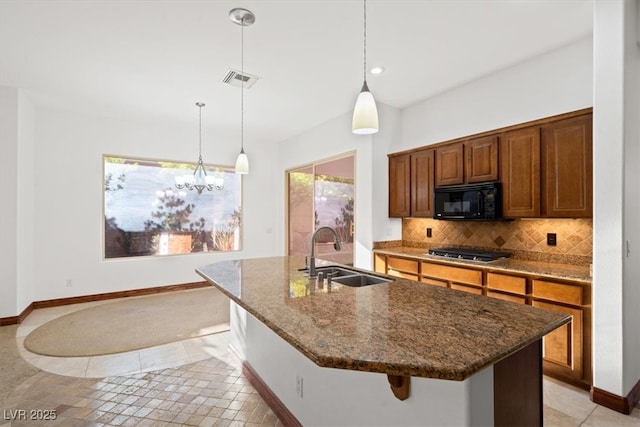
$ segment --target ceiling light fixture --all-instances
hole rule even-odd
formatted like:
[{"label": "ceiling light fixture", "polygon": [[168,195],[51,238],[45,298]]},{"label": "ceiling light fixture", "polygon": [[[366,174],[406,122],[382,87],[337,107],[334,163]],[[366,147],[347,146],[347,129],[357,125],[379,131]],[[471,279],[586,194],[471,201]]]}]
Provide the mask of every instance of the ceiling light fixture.
[{"label": "ceiling light fixture", "polygon": [[372,134],[378,132],[378,115],[375,101],[368,87],[366,79],[366,61],[367,57],[366,52],[366,0],[364,0],[364,64],[363,71],[364,83],[355,105],[353,114],[352,125],[352,132],[356,134]]},{"label": "ceiling light fixture", "polygon": [[211,191],[215,189],[220,190],[224,189],[224,180],[222,176],[222,173],[218,167],[215,177],[207,175],[203,162],[201,153],[202,129],[201,111],[205,104],[198,101],[195,105],[199,108],[199,158],[193,174],[189,175],[190,174],[175,177],[175,184],[176,188],[181,189],[196,190],[199,195],[205,190]]},{"label": "ceiling light fixture", "polygon": [[241,98],[241,150],[237,158],[235,166],[235,172],[238,174],[248,174],[249,168],[248,158],[244,151],[243,143],[244,101],[244,88],[246,81],[244,73],[244,27],[252,25],[255,21],[255,15],[249,10],[241,8],[234,8],[229,13],[230,19],[236,24],[241,26]]},{"label": "ceiling light fixture", "polygon": [[384,67],[380,66],[375,66],[370,69],[370,73],[374,75],[378,75],[384,73],[385,69]]}]

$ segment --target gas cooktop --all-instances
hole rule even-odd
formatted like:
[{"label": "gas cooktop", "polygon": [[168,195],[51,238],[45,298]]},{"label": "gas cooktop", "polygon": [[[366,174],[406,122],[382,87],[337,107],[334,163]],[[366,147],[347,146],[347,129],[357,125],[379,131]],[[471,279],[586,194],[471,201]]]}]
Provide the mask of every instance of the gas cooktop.
[{"label": "gas cooktop", "polygon": [[444,248],[434,248],[429,250],[429,254],[432,255],[442,256],[448,258],[488,262],[503,258],[508,258],[510,254],[506,252],[496,252],[465,248],[446,247]]}]

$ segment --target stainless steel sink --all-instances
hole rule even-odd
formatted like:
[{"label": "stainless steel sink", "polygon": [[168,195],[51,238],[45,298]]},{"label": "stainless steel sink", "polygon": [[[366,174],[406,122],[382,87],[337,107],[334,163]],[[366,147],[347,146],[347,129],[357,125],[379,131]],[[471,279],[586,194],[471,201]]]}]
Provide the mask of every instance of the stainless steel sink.
[{"label": "stainless steel sink", "polygon": [[316,273],[322,272],[326,278],[329,273],[334,278],[344,276],[350,276],[363,273],[345,268],[332,266],[326,267],[316,267]]},{"label": "stainless steel sink", "polygon": [[348,286],[357,287],[391,282],[393,279],[389,279],[360,272],[360,271],[340,267],[330,266],[325,267],[317,267],[315,272],[319,273],[322,272],[325,277],[330,274],[333,282]]},{"label": "stainless steel sink", "polygon": [[384,283],[388,283],[392,280],[384,278],[370,275],[362,274],[355,274],[357,275],[337,277],[332,280],[337,283],[343,284],[349,286],[357,287],[370,285]]}]

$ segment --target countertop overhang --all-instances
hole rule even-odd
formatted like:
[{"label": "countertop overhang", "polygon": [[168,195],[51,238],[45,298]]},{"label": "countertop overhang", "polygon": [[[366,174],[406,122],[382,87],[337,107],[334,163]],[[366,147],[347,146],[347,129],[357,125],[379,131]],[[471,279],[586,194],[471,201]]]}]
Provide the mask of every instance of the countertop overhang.
[{"label": "countertop overhang", "polygon": [[[196,272],[299,351],[319,366],[333,368],[460,381],[524,348],[570,320],[568,315],[403,279],[395,278],[389,283],[356,288],[337,284],[320,287],[300,270],[304,265],[304,257],[290,256],[221,261],[198,268]],[[319,261],[317,265],[338,265],[331,262]]]}]

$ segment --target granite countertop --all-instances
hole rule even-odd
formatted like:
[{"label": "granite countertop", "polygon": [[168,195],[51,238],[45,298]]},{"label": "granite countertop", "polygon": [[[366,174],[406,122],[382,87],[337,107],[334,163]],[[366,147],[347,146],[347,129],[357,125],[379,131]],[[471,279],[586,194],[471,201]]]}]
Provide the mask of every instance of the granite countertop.
[{"label": "granite countertop", "polygon": [[488,262],[452,259],[428,254],[428,249],[402,246],[395,246],[386,248],[374,249],[374,253],[380,253],[414,258],[429,261],[435,261],[440,263],[464,266],[480,267],[487,270],[515,273],[519,272],[542,277],[570,280],[582,282],[586,284],[591,284],[590,266],[526,260],[515,258],[506,258]]},{"label": "granite countertop", "polygon": [[[570,316],[522,305],[397,278],[388,283],[356,288],[337,284],[321,288],[299,271],[304,265],[304,257],[271,257],[217,262],[196,269],[199,274],[319,366],[400,375],[455,380],[463,380],[530,344],[549,332],[570,321]],[[319,260],[318,265],[330,265],[334,263]]]}]

